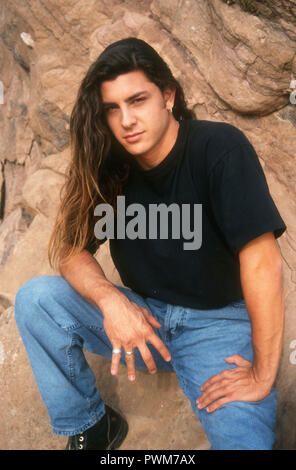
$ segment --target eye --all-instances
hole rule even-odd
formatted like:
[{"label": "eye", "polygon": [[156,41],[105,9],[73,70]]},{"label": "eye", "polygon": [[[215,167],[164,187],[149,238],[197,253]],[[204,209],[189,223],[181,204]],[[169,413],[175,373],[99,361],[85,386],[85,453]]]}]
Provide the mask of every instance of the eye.
[{"label": "eye", "polygon": [[136,98],[132,101],[135,103],[144,102],[142,101],[146,100],[146,97],[138,97],[140,98]]},{"label": "eye", "polygon": [[104,108],[105,113],[110,113],[114,112],[117,108],[115,105],[111,105]]}]

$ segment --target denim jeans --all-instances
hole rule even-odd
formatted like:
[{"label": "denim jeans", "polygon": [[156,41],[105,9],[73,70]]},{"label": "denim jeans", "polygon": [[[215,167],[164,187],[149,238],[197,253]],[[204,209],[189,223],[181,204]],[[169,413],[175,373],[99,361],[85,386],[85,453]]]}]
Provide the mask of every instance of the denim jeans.
[{"label": "denim jeans", "polygon": [[[61,276],[38,276],[28,281],[18,290],[15,300],[15,319],[29,358],[36,382],[49,414],[53,432],[57,435],[68,436],[78,434],[95,424],[105,413],[104,403],[95,384],[96,380],[84,356],[82,348],[111,359],[112,346],[104,331],[102,313],[96,306],[85,299]],[[132,301],[145,308],[161,323],[162,327],[154,330],[166,345],[171,354],[171,362],[165,362],[153,345],[148,344],[154,358],[158,370],[168,370],[175,371],[179,383],[185,395],[189,398],[193,410],[201,423],[213,450],[224,449],[272,449],[274,441],[274,431],[277,403],[277,393],[274,387],[266,398],[257,402],[238,401],[226,404],[212,413],[197,408],[196,400],[201,393],[200,387],[207,379],[225,369],[236,367],[225,362],[225,357],[238,354],[252,362],[251,324],[244,300],[219,309],[201,310],[169,304],[152,298],[144,298],[126,287],[115,286]],[[137,348],[135,348],[135,362],[137,370],[146,370],[146,366]],[[123,354],[120,363],[125,364]]]}]

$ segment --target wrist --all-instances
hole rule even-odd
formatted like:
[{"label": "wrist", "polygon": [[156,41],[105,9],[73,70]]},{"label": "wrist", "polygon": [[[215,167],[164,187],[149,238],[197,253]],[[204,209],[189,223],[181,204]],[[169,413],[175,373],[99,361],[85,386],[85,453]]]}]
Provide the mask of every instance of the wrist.
[{"label": "wrist", "polygon": [[273,367],[271,367],[261,366],[255,363],[253,363],[253,370],[255,381],[259,383],[264,384],[267,388],[271,388],[275,380],[277,372],[277,368]]},{"label": "wrist", "polygon": [[98,284],[94,290],[93,295],[94,300],[96,304],[101,311],[104,317],[104,311],[107,307],[110,302],[110,301],[114,296],[114,294],[118,294],[118,290],[111,282],[107,280],[104,280]]},{"label": "wrist", "polygon": [[[263,350],[263,347],[259,348],[253,341],[254,358],[253,359],[253,368],[254,374],[256,381],[264,383],[268,385],[272,386],[276,378],[278,370],[281,354],[281,345],[282,343],[278,340],[273,340],[273,349],[267,348],[270,350]],[[264,349],[267,349],[266,345]]]}]

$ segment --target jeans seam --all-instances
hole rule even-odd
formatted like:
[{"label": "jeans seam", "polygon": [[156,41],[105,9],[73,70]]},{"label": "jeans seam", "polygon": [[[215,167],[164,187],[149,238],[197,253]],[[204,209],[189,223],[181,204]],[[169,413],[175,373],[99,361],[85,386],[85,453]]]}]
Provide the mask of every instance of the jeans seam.
[{"label": "jeans seam", "polygon": [[185,318],[187,315],[187,311],[184,307],[179,324],[179,328],[180,327],[182,328],[184,325],[186,318]]},{"label": "jeans seam", "polygon": [[75,378],[75,372],[73,362],[72,354],[71,350],[73,346],[75,343],[73,335],[70,335],[68,331],[68,333],[70,338],[70,343],[66,351],[68,361],[69,375],[70,380],[72,384],[74,384]]},{"label": "jeans seam", "polygon": [[84,325],[89,329],[98,330],[100,331],[104,331],[104,328],[99,326],[93,325]]},{"label": "jeans seam", "polygon": [[[188,313],[186,309],[182,307],[182,311],[180,315],[180,318],[173,329],[172,336],[174,336],[174,338],[176,338],[182,333],[182,329],[184,326],[186,319]],[[173,311],[174,306],[171,306],[171,313],[172,315]],[[180,309],[181,307],[178,306],[177,308]]]},{"label": "jeans seam", "polygon": [[[74,364],[72,354],[72,347],[77,343],[75,338],[74,335],[70,335],[69,332],[68,333],[70,337],[70,343],[66,351],[68,362],[69,378],[72,385],[76,385],[75,384],[76,377]],[[94,423],[97,421],[96,416],[97,416],[95,411],[92,411],[92,407],[96,404],[96,401],[91,399],[90,397],[85,396],[85,394],[82,394],[83,398],[86,400],[87,404],[87,410],[89,414],[91,419],[88,423]],[[83,431],[78,431],[81,432]]]},{"label": "jeans seam", "polygon": [[185,379],[184,380],[183,375],[179,374],[177,374],[175,366],[175,362],[172,356],[171,361],[172,365],[178,381],[180,384],[184,394],[189,400],[188,391],[188,390]]},{"label": "jeans seam", "polygon": [[80,328],[82,325],[80,323],[76,323],[70,326],[61,326],[61,328],[68,332],[72,331],[72,330]]},{"label": "jeans seam", "polygon": [[169,342],[169,325],[172,312],[172,306],[171,304],[167,304],[167,310],[164,319],[164,339],[166,344],[170,343]]}]

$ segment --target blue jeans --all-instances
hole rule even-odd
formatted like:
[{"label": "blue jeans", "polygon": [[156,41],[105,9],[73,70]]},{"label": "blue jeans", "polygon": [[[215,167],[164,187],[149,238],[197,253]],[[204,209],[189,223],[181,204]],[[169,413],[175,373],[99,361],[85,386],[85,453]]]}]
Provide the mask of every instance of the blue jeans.
[{"label": "blue jeans", "polygon": [[[105,413],[104,403],[95,384],[96,380],[85,359],[82,348],[111,359],[112,346],[104,331],[102,313],[97,307],[85,299],[61,276],[40,276],[27,281],[18,291],[15,300],[15,316],[18,328],[29,357],[30,363],[40,392],[49,414],[53,431],[57,435],[68,436],[78,434],[95,424]],[[161,323],[162,327],[154,330],[166,345],[171,354],[171,362],[165,362],[153,345],[148,344],[156,363],[157,369],[175,371],[179,383],[185,395],[189,398],[193,410],[200,421],[211,444],[211,449],[272,449],[274,438],[273,428],[275,424],[277,403],[277,393],[275,389],[264,399],[257,402],[236,401],[223,406],[212,413],[197,408],[196,400],[201,393],[200,387],[207,379],[225,369],[235,367],[225,362],[224,357],[238,354],[252,362],[251,324],[244,301],[233,303],[221,309],[199,310],[170,304],[151,298],[144,298],[127,288],[119,286],[115,286],[132,301],[145,308]],[[146,370],[146,366],[137,348],[135,348],[135,363],[138,370]],[[124,356],[121,356],[121,364],[125,364]]]}]

